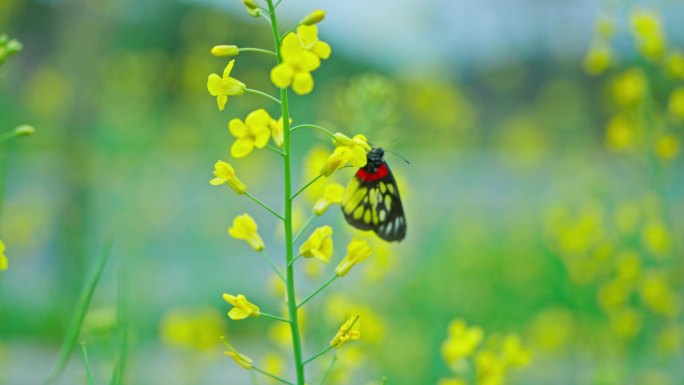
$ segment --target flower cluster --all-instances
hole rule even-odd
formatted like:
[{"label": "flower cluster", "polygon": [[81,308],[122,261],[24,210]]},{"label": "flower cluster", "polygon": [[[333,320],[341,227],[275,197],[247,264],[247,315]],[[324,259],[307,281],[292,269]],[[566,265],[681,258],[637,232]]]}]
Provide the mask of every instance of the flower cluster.
[{"label": "flower cluster", "polygon": [[475,365],[477,384],[499,385],[504,384],[508,370],[516,368],[522,368],[528,365],[531,359],[531,352],[523,347],[519,337],[514,334],[501,335],[493,334],[485,338],[484,330],[477,326],[468,326],[465,321],[458,319],[451,322],[448,332],[448,337],[442,345],[442,357],[456,377],[440,379],[439,385],[467,384],[468,371],[470,367],[467,362],[472,359]]}]

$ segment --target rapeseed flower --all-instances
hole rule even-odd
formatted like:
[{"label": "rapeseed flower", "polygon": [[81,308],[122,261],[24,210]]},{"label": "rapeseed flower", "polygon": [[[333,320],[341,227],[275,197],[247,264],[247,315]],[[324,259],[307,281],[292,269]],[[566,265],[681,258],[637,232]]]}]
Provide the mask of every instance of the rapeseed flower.
[{"label": "rapeseed flower", "polygon": [[340,133],[336,133],[333,138],[333,143],[336,147],[332,154],[328,158],[321,172],[325,176],[329,176],[335,171],[349,164],[355,167],[362,167],[366,165],[367,161],[367,153],[372,148],[367,142],[365,136],[360,134],[350,138]]},{"label": "rapeseed flower", "polygon": [[331,47],[326,43],[318,39],[318,28],[314,25],[302,25],[297,28],[297,36],[302,47],[306,50],[314,54],[321,59],[328,59],[331,53]]},{"label": "rapeseed flower", "polygon": [[244,319],[248,317],[257,317],[261,315],[259,307],[248,301],[244,295],[240,294],[236,296],[224,293],[222,298],[234,307],[227,313],[230,318],[234,320],[240,320]]},{"label": "rapeseed flower", "polygon": [[282,62],[272,69],[271,74],[271,79],[274,85],[280,88],[286,88],[291,86],[296,93],[301,95],[310,93],[313,90],[314,82],[311,72],[320,67],[320,60],[318,56],[303,47],[298,37],[293,33],[288,33],[282,42],[281,46]]},{"label": "rapeseed flower", "polygon": [[468,326],[464,320],[455,320],[450,323],[447,340],[442,344],[441,351],[443,359],[451,366],[456,366],[462,360],[472,355],[475,350],[482,341],[484,337],[484,333],[483,329],[477,326]]},{"label": "rapeseed flower", "polygon": [[255,251],[260,251],[264,249],[264,243],[257,231],[258,228],[256,223],[252,217],[246,213],[236,217],[233,222],[233,226],[228,229],[228,232],[233,238],[245,240]]},{"label": "rapeseed flower", "polygon": [[318,216],[322,215],[331,205],[341,203],[344,195],[345,187],[337,183],[332,183],[327,185],[324,189],[323,194],[315,203],[313,209],[313,213]]},{"label": "rapeseed flower", "polygon": [[[283,119],[281,116],[277,121],[271,118],[269,121],[269,126],[273,140],[277,147],[282,148],[284,141],[284,128]],[[290,117],[290,124],[292,123],[292,119]]]},{"label": "rapeseed flower", "polygon": [[260,149],[265,147],[268,143],[271,132],[269,126],[272,119],[266,110],[262,109],[258,109],[250,113],[246,118],[244,122],[237,118],[231,120],[228,127],[231,134],[237,138],[231,148],[231,155],[235,158],[242,158],[250,154],[255,147]]},{"label": "rapeseed flower", "polygon": [[350,271],[353,266],[367,259],[371,255],[372,251],[367,242],[363,240],[352,239],[348,246],[348,250],[346,255],[336,268],[335,271],[338,276],[343,277]]},{"label": "rapeseed flower", "polygon": [[240,81],[230,76],[235,61],[231,60],[224,69],[222,77],[216,74],[209,75],[207,83],[207,87],[210,94],[217,97],[218,109],[222,112],[228,100],[228,96],[238,96],[243,94],[246,88],[246,85]]},{"label": "rapeseed flower", "polygon": [[307,258],[315,257],[325,263],[328,263],[333,252],[333,246],[332,237],[333,231],[330,226],[325,225],[316,229],[306,241],[301,246],[299,251],[301,256]]},{"label": "rapeseed flower", "polygon": [[213,174],[216,177],[209,181],[211,185],[217,186],[222,184],[226,184],[234,190],[237,194],[241,195],[246,193],[247,187],[236,177],[235,172],[232,166],[226,162],[219,160],[214,166],[214,170]]},{"label": "rapeseed flower", "polygon": [[340,347],[347,342],[351,340],[358,340],[361,336],[360,328],[360,324],[358,321],[359,317],[357,315],[356,317],[348,319],[340,328],[334,338],[331,340],[330,345],[335,348],[339,348]]},{"label": "rapeseed flower", "polygon": [[253,360],[244,354],[240,353],[227,342],[222,336],[221,338],[224,344],[229,350],[223,353],[232,358],[238,365],[244,368],[250,370],[253,366]]}]

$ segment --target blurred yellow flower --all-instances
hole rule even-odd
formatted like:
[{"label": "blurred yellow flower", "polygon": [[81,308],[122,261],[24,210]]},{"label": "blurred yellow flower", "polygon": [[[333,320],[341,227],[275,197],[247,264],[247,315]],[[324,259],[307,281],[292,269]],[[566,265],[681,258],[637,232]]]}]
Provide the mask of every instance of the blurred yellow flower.
[{"label": "blurred yellow flower", "polygon": [[614,53],[607,44],[592,44],[584,58],[583,65],[586,72],[590,75],[599,75],[606,71],[612,65]]},{"label": "blurred yellow flower", "polygon": [[550,351],[560,352],[572,339],[576,323],[573,317],[573,313],[565,308],[548,308],[537,315],[533,321],[531,326],[533,339],[532,342],[535,349],[541,348]]},{"label": "blurred yellow flower", "polygon": [[617,277],[622,281],[630,283],[634,283],[639,277],[641,270],[641,260],[639,256],[636,252],[632,251],[628,251],[620,254],[617,259],[615,267],[616,267]]},{"label": "blurred yellow flower", "polygon": [[327,225],[316,228],[310,236],[300,247],[299,252],[302,257],[307,258],[315,258],[325,263],[328,263],[333,252],[333,245],[332,238],[333,230],[330,226]]},{"label": "blurred yellow flower", "polygon": [[318,39],[318,30],[316,25],[302,25],[297,28],[297,36],[303,48],[311,52],[321,59],[328,59],[331,53],[331,47],[326,43]]},{"label": "blurred yellow flower", "polygon": [[332,321],[347,317],[351,314],[357,315],[363,320],[364,328],[364,341],[371,343],[382,343],[385,336],[386,322],[369,306],[361,304],[354,299],[342,294],[334,294],[326,301],[325,308],[325,314],[327,319]]},{"label": "blurred yellow flower", "polygon": [[602,39],[609,39],[614,35],[615,31],[615,20],[611,17],[605,15],[601,15],[597,20],[595,26],[595,31],[598,36]]},{"label": "blurred yellow flower", "polygon": [[684,119],[684,87],[676,87],[672,92],[669,99],[669,111],[673,116],[679,120]]},{"label": "blurred yellow flower", "polygon": [[631,151],[637,148],[641,141],[641,137],[640,133],[631,120],[622,114],[617,114],[609,122],[606,129],[606,139],[608,147],[615,151],[621,152],[624,151]]},{"label": "blurred yellow flower", "polygon": [[668,253],[671,249],[672,241],[670,233],[664,223],[659,220],[651,219],[642,227],[642,240],[647,249],[652,252],[656,256],[662,256]]},{"label": "blurred yellow flower", "polygon": [[465,321],[460,319],[450,322],[448,330],[448,336],[441,346],[441,353],[444,360],[449,366],[454,367],[458,366],[461,360],[471,356],[480,344],[484,337],[484,333],[483,329],[477,326],[468,327]]},{"label": "blurred yellow flower", "polygon": [[260,251],[264,249],[264,243],[257,231],[258,229],[257,224],[251,216],[245,213],[236,217],[233,222],[233,226],[228,229],[228,233],[234,238],[244,240],[256,251]]},{"label": "blurred yellow flower", "polygon": [[203,307],[201,308],[185,309],[177,308],[172,310],[163,316],[160,326],[160,332],[162,341],[167,345],[176,348],[191,349],[199,351],[204,351],[213,350],[218,342],[224,330],[224,325],[223,320],[220,314],[216,309],[209,307]]},{"label": "blurred yellow flower", "polygon": [[322,10],[314,10],[305,17],[300,23],[301,24],[307,26],[312,26],[322,21],[325,17],[325,12]]},{"label": "blurred yellow flower", "polygon": [[666,161],[670,161],[677,157],[679,153],[679,138],[676,136],[671,134],[667,134],[659,137],[656,142],[655,147],[655,152],[659,159]]},{"label": "blurred yellow flower", "polygon": [[671,287],[667,281],[666,277],[661,271],[651,270],[644,274],[639,287],[641,297],[645,305],[658,314],[671,317],[677,314],[678,310],[677,301]]},{"label": "blurred yellow flower", "polygon": [[599,304],[604,311],[610,311],[622,307],[627,302],[628,298],[632,291],[631,286],[626,282],[616,279],[604,283],[598,290],[597,295]]},{"label": "blurred yellow flower", "polygon": [[371,147],[367,142],[365,136],[360,134],[350,138],[340,133],[336,133],[333,139],[333,143],[336,147],[332,154],[328,158],[321,172],[325,176],[329,176],[335,171],[349,164],[355,167],[362,167],[366,165],[367,161],[367,151],[371,151]]},{"label": "blurred yellow flower", "polygon": [[[277,120],[271,118],[269,122],[269,127],[271,131],[272,137],[277,147],[282,148],[284,142],[283,121],[282,117]],[[292,123],[292,119],[290,118],[290,124]]]},{"label": "blurred yellow flower", "polygon": [[438,385],[467,385],[467,381],[457,378],[445,378],[439,380]]},{"label": "blurred yellow flower", "polygon": [[[307,154],[304,160],[304,168],[302,174],[303,181],[305,183],[321,175],[321,170],[325,164],[327,159],[330,154],[328,148],[320,144],[313,147]],[[304,193],[309,201],[315,202],[323,193],[328,177],[323,176],[307,188]]]},{"label": "blurred yellow flower", "polygon": [[220,160],[215,163],[213,173],[215,177],[209,183],[215,186],[226,184],[234,190],[237,194],[241,195],[247,192],[247,186],[243,183],[236,177],[235,172],[232,166],[226,162]]},{"label": "blurred yellow flower", "polygon": [[336,268],[335,271],[338,276],[343,277],[350,271],[353,266],[367,259],[371,255],[372,251],[367,242],[363,240],[352,239],[348,246],[348,250],[346,255]]},{"label": "blurred yellow flower", "polygon": [[2,240],[0,240],[0,271],[3,271],[7,270],[9,264],[7,256],[5,254],[5,250],[6,246]]},{"label": "blurred yellow flower", "polygon": [[476,376],[478,385],[503,385],[506,371],[506,366],[504,361],[497,356],[494,352],[488,350],[484,350],[477,353],[475,357]]},{"label": "blurred yellow flower", "polygon": [[515,334],[509,334],[504,337],[501,354],[503,361],[508,365],[519,368],[527,366],[531,359],[531,352],[527,349],[523,347],[519,336]]},{"label": "blurred yellow flower", "polygon": [[615,77],[612,83],[612,93],[613,99],[618,105],[625,106],[640,102],[646,94],[648,87],[648,82],[643,70],[637,67],[633,67],[628,69],[619,75]]},{"label": "blurred yellow flower", "polygon": [[660,19],[658,15],[653,12],[644,10],[636,10],[631,13],[630,18],[634,35],[637,41],[637,45],[642,55],[651,60],[656,61],[662,58],[665,52],[665,48],[666,44]]},{"label": "blurred yellow flower", "polygon": [[634,310],[627,308],[623,308],[618,310],[611,312],[610,317],[612,328],[616,335],[625,339],[630,339],[637,335],[641,330],[643,321],[641,314]]},{"label": "blurred yellow flower", "polygon": [[666,353],[674,353],[681,349],[682,345],[684,342],[684,331],[682,328],[682,326],[675,323],[671,323],[661,329],[658,336],[658,346],[660,350]]},{"label": "blurred yellow flower", "polygon": [[337,183],[332,183],[325,186],[323,194],[315,203],[313,209],[313,213],[319,216],[323,214],[331,205],[336,204],[341,204],[345,189],[344,190],[344,186]]},{"label": "blurred yellow flower", "polygon": [[667,63],[667,68],[669,73],[673,76],[680,79],[684,79],[684,55],[680,50],[675,50],[668,56]]},{"label": "blurred yellow flower", "polygon": [[347,342],[351,340],[358,340],[361,336],[360,327],[359,316],[355,316],[357,317],[350,318],[342,325],[333,339],[331,340],[330,345],[335,348],[339,348],[340,347]]},{"label": "blurred yellow flower", "polygon": [[237,138],[231,148],[231,155],[235,158],[242,158],[250,154],[255,147],[260,149],[266,146],[270,137],[270,131],[269,127],[271,119],[270,115],[263,109],[259,109],[252,112],[246,117],[245,122],[237,118],[231,120],[228,127],[231,134]]},{"label": "blurred yellow flower", "polygon": [[222,77],[216,74],[209,75],[207,83],[207,88],[210,94],[217,97],[217,102],[219,110],[223,110],[228,100],[228,96],[236,96],[241,95],[245,92],[246,85],[238,80],[231,77],[230,76],[235,61],[231,60],[225,68]]},{"label": "blurred yellow flower", "polygon": [[234,307],[227,313],[230,318],[234,320],[240,320],[244,319],[248,317],[257,317],[261,315],[259,307],[248,301],[244,295],[240,294],[236,296],[224,293],[223,299]]},{"label": "blurred yellow flower", "polygon": [[274,85],[280,88],[286,88],[291,86],[296,93],[301,95],[310,93],[313,90],[314,82],[311,72],[320,67],[320,60],[318,56],[303,47],[297,35],[289,32],[282,42],[281,46],[282,62],[272,69],[271,74],[271,79]]},{"label": "blurred yellow flower", "polygon": [[263,369],[267,372],[277,376],[281,377],[285,375],[285,362],[283,358],[280,354],[274,353],[267,353],[263,359],[263,365],[264,365]]}]

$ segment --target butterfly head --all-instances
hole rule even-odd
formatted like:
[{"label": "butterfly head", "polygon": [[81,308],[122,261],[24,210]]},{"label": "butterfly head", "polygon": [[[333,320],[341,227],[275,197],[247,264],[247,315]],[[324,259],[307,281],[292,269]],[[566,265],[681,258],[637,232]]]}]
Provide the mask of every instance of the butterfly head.
[{"label": "butterfly head", "polygon": [[368,164],[373,167],[376,168],[382,164],[384,155],[384,151],[382,148],[378,147],[374,147],[369,151],[367,152],[367,156]]}]

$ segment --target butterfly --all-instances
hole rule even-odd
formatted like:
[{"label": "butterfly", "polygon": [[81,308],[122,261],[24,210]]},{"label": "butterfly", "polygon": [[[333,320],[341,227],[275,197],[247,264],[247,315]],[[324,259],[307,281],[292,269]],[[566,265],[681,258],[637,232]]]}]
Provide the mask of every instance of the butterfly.
[{"label": "butterfly", "polygon": [[341,206],[346,220],[351,225],[362,230],[372,230],[381,238],[387,241],[402,241],[406,234],[406,220],[397,184],[387,164],[384,160],[384,149],[374,146],[367,154],[367,164],[359,169],[346,188]]}]

